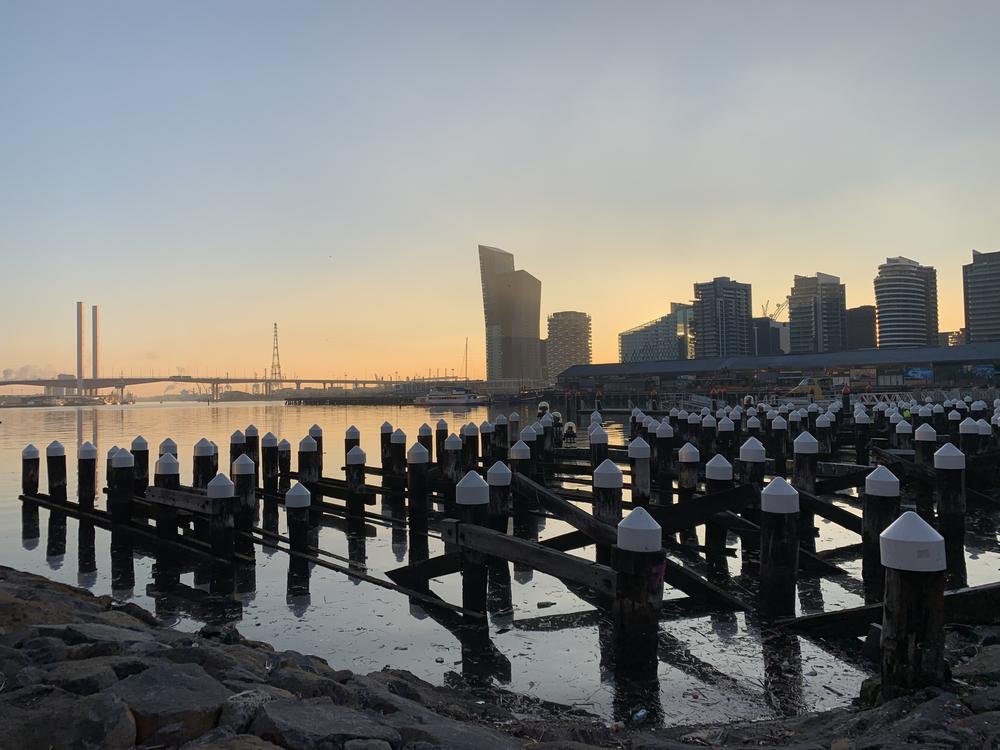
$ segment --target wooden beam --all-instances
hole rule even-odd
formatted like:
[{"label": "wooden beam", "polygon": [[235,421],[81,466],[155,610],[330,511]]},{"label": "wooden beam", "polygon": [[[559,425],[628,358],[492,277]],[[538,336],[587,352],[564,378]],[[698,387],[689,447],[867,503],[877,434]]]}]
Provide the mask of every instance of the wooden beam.
[{"label": "wooden beam", "polygon": [[707,522],[718,513],[739,510],[756,500],[759,496],[756,488],[751,485],[743,485],[722,492],[697,496],[690,502],[681,504],[661,505],[650,504],[646,509],[661,526],[664,534],[675,533]]},{"label": "wooden beam", "polygon": [[211,498],[206,495],[192,493],[181,490],[167,489],[153,486],[147,488],[145,498],[150,503],[167,506],[188,512],[202,515],[213,516],[222,513],[228,498]]},{"label": "wooden beam", "polygon": [[387,577],[396,582],[406,582],[411,585],[418,584],[425,585],[429,579],[460,572],[462,564],[461,554],[456,553],[447,553],[394,569],[386,572]]},{"label": "wooden beam", "polygon": [[872,469],[867,466],[853,472],[844,474],[831,478],[817,481],[815,487],[815,495],[831,494],[840,490],[856,487],[863,486],[867,476],[871,473]]},{"label": "wooden beam", "polygon": [[[799,571],[822,575],[848,575],[847,571],[800,546],[799,553]],[[712,521],[738,533],[743,533],[756,535],[760,534],[759,526],[731,512],[718,513]]]},{"label": "wooden beam", "polygon": [[698,575],[685,566],[666,557],[664,572],[664,582],[668,585],[685,593],[694,598],[713,602],[723,608],[744,611],[751,609],[749,605]]},{"label": "wooden beam", "polygon": [[862,533],[862,518],[826,500],[820,498],[799,488],[800,503],[804,509],[832,522],[859,535]]},{"label": "wooden beam", "polygon": [[579,508],[550,490],[540,485],[522,474],[514,474],[512,478],[512,489],[518,497],[540,505],[550,511],[558,518],[566,522],[589,537],[596,542],[609,545],[614,544],[617,540],[617,532],[615,528],[596,519],[589,513]]}]

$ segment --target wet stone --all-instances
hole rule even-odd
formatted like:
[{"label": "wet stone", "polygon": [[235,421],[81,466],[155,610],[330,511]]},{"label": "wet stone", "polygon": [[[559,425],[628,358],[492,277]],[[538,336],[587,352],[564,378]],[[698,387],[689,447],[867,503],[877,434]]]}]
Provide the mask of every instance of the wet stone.
[{"label": "wet stone", "polygon": [[396,747],[401,743],[400,734],[391,728],[377,723],[363,714],[350,708],[336,705],[327,698],[304,701],[272,701],[262,707],[252,725],[251,732],[288,750],[318,750],[329,746],[336,747],[353,739],[371,739],[382,740]]},{"label": "wet stone", "polygon": [[57,748],[64,750],[125,750],[134,746],[136,735],[136,728],[131,712],[122,700],[105,692],[89,696],[78,696],[51,686],[36,686],[0,695],[0,749]]},{"label": "wet stone", "polygon": [[127,644],[137,642],[152,641],[153,637],[149,632],[95,623],[75,623],[73,624],[45,625],[37,625],[38,635],[58,638],[70,645],[107,642]]},{"label": "wet stone", "polygon": [[87,695],[102,691],[118,681],[117,673],[106,661],[99,659],[93,660],[69,661],[54,665],[45,670],[42,681],[78,695]]},{"label": "wet stone", "polygon": [[64,641],[54,637],[43,636],[30,639],[21,645],[21,650],[29,660],[37,664],[46,664],[64,661],[68,655],[68,647]]},{"label": "wet stone", "polygon": [[265,690],[253,689],[239,692],[229,696],[223,705],[218,722],[219,726],[240,733],[247,731],[260,708],[267,703],[279,698],[273,693]]},{"label": "wet stone", "polygon": [[340,705],[347,705],[355,702],[353,693],[340,683],[332,679],[291,667],[285,667],[273,671],[268,678],[268,684],[288,691],[301,698],[317,698],[326,696],[331,699],[333,703]]}]

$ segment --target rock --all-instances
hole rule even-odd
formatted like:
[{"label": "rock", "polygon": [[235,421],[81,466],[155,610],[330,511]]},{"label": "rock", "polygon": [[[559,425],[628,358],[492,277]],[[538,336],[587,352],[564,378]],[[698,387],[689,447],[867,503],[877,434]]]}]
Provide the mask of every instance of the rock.
[{"label": "rock", "polygon": [[181,750],[282,750],[278,746],[253,735],[247,734],[225,734],[217,737],[213,731],[212,736],[206,736],[184,746]]},{"label": "rock", "polygon": [[143,608],[131,602],[121,604],[111,604],[111,612],[121,611],[144,624],[149,626],[160,627],[163,623],[154,614]]},{"label": "rock", "polygon": [[997,741],[1000,737],[1000,712],[991,711],[960,719],[947,726],[948,732],[961,738],[963,747],[995,747]]},{"label": "rock", "polygon": [[171,737],[178,742],[193,739],[215,726],[222,706],[231,692],[196,664],[155,664],[139,674],[128,677],[114,685],[107,691],[123,699],[135,716],[137,739],[142,742],[170,724],[179,724],[182,728]]},{"label": "rock", "polygon": [[347,741],[344,745],[344,750],[392,750],[392,746],[387,742],[382,740],[366,739],[356,739]]},{"label": "rock", "polygon": [[22,651],[6,646],[0,646],[0,673],[6,676],[13,675],[21,669],[28,665],[29,660],[27,655]]},{"label": "rock", "polygon": [[105,657],[121,655],[125,652],[125,644],[117,641],[100,641],[102,642],[86,643],[70,646],[68,650],[67,659],[78,660],[100,657]]},{"label": "rock", "polygon": [[302,698],[328,697],[335,703],[339,705],[348,705],[356,702],[352,693],[339,682],[316,674],[291,667],[284,667],[273,671],[268,678],[268,684],[284,689]]},{"label": "rock", "polygon": [[147,631],[130,629],[97,623],[72,623],[70,624],[44,625],[37,626],[37,630],[40,636],[48,636],[61,639],[66,643],[72,645],[88,643],[115,642],[125,644],[153,640],[153,636]]},{"label": "rock", "polygon": [[967,695],[962,696],[963,702],[975,713],[1000,710],[1000,687],[995,686],[987,688],[976,690]]},{"label": "rock", "polygon": [[135,745],[136,729],[132,715],[124,702],[115,696],[104,693],[81,697],[51,686],[37,686],[4,694],[0,698],[0,750],[24,750],[28,748],[58,748],[62,750],[125,750]]},{"label": "rock", "polygon": [[199,631],[199,635],[205,638],[213,639],[225,644],[236,644],[241,643],[244,639],[233,624],[229,623],[222,625],[209,624],[202,627]]},{"label": "rock", "polygon": [[72,693],[80,695],[88,695],[102,691],[119,680],[116,672],[104,659],[90,659],[81,661],[69,661],[53,665],[44,670],[43,681]]},{"label": "rock", "polygon": [[27,658],[37,664],[46,664],[64,661],[68,655],[68,648],[65,642],[59,638],[44,636],[30,639],[21,644],[21,649]]},{"label": "rock", "polygon": [[247,731],[261,706],[278,699],[274,694],[264,690],[246,690],[229,696],[223,705],[218,724],[221,727],[232,730],[235,734]]},{"label": "rock", "polygon": [[323,745],[336,747],[352,739],[373,739],[382,740],[396,747],[401,743],[400,734],[390,727],[379,724],[354,709],[336,705],[327,698],[304,701],[277,700],[267,703],[261,708],[250,729],[253,734],[290,750],[316,750]]},{"label": "rock", "polygon": [[953,672],[954,676],[962,679],[986,681],[996,683],[1000,677],[1000,645],[990,645],[982,648],[979,653],[966,663],[954,667]]}]

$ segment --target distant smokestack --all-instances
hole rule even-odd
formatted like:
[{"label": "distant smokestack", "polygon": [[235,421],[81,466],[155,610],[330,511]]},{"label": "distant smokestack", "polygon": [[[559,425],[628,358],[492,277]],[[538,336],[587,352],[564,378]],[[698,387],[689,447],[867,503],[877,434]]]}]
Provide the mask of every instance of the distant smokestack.
[{"label": "distant smokestack", "polygon": [[84,303],[77,300],[77,393],[82,395],[83,389],[84,365]]},{"label": "distant smokestack", "polygon": [[100,338],[99,334],[100,320],[100,309],[98,305],[92,305],[92,377],[95,381],[99,376],[99,346]]}]

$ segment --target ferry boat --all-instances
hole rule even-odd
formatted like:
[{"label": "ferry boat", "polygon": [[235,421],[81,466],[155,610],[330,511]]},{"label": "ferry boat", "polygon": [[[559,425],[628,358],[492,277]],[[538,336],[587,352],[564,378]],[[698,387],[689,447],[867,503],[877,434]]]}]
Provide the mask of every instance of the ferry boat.
[{"label": "ferry boat", "polygon": [[418,397],[414,399],[414,405],[433,406],[465,406],[484,405],[489,403],[489,398],[461,388],[456,388],[449,391],[438,389],[432,389],[427,396]]}]

